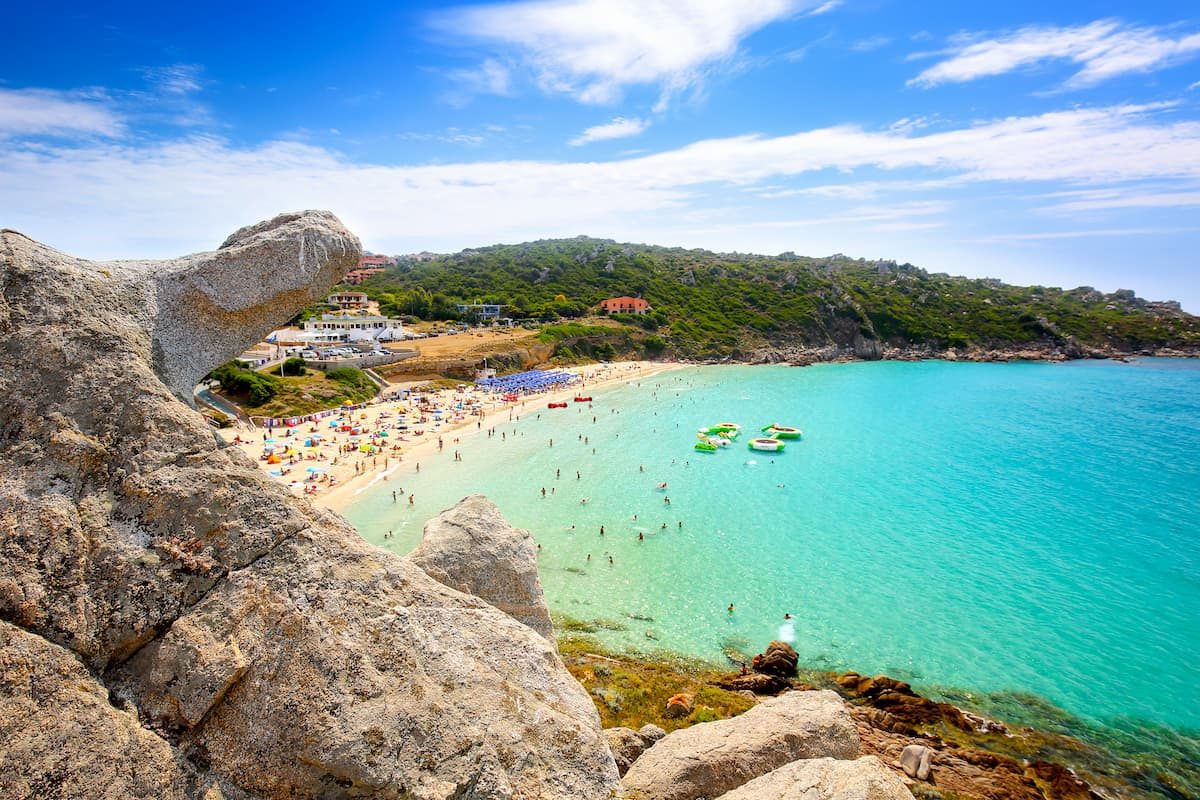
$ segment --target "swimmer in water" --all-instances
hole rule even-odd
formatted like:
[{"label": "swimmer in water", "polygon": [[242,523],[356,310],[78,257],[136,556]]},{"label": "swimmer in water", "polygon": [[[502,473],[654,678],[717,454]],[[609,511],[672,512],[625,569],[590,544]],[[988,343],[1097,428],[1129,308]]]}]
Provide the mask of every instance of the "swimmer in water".
[{"label": "swimmer in water", "polygon": [[728,607],[728,612],[729,614],[733,614],[735,610],[735,606],[732,602]]}]

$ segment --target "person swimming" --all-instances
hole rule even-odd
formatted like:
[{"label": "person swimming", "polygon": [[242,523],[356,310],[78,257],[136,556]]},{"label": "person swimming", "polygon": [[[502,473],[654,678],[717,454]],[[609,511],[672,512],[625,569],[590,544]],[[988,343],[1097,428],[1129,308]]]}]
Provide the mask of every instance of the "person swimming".
[{"label": "person swimming", "polygon": [[790,645],[796,641],[793,619],[789,612],[784,614],[784,621],[779,628],[778,639]]}]

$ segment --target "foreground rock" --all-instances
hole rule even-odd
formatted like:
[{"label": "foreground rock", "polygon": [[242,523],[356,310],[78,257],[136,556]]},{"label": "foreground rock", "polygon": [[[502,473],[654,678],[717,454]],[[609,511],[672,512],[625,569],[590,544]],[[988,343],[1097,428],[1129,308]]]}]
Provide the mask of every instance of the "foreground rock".
[{"label": "foreground rock", "polygon": [[753,780],[732,791],[720,796],[720,800],[912,800],[913,796],[902,781],[892,773],[875,756],[866,756],[853,760],[839,760],[831,758],[808,759],[794,762]]},{"label": "foreground rock", "polygon": [[765,701],[735,718],[697,725],[672,732],[644,753],[625,774],[624,786],[646,800],[691,800],[702,797],[715,797],[795,760],[826,757],[845,759],[855,758],[859,752],[858,736],[842,699],[831,691],[789,692]]},{"label": "foreground rock", "polygon": [[649,739],[637,731],[625,727],[605,728],[605,734],[617,765],[619,774],[624,776],[629,768],[655,740]]},{"label": "foreground rock", "polygon": [[409,557],[420,568],[440,583],[481,598],[553,642],[553,628],[538,573],[536,546],[529,532],[509,525],[492,502],[482,495],[471,495],[427,523],[421,541]]},{"label": "foreground rock", "polygon": [[241,230],[220,251],[170,262],[94,263],[66,256],[9,230],[0,234],[0,389],[6,401],[0,408],[0,621],[7,623],[0,647],[0,721],[37,719],[36,729],[0,740],[0,796],[25,796],[25,785],[69,786],[62,797],[201,797],[215,786],[235,798],[388,797],[443,798],[604,797],[617,788],[617,773],[593,706],[546,639],[487,603],[436,582],[410,562],[368,545],[342,520],[269,483],[239,450],[220,445],[201,416],[180,401],[197,375],[238,353],[357,263],[359,244],[331,214],[305,211]]},{"label": "foreground rock", "polygon": [[11,798],[82,797],[94,796],[181,799],[188,796],[189,771],[166,741],[141,726],[136,714],[119,710],[110,704],[108,695],[72,653],[39,637],[0,621],[0,795]]}]

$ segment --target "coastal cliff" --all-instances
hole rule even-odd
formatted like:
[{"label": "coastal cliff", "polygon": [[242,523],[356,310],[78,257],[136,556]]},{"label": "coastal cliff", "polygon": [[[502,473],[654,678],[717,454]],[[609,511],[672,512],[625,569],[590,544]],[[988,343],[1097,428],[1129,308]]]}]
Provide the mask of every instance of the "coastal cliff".
[{"label": "coastal cliff", "polygon": [[165,262],[95,263],[67,256],[11,230],[0,233],[0,393],[0,738],[0,793],[7,797],[239,798],[352,797],[438,798],[605,797],[617,790],[617,772],[593,706],[547,639],[482,600],[438,583],[411,562],[366,544],[345,521],[268,482],[244,454],[219,442],[201,416],[186,404],[194,381],[333,285],[360,257],[359,241],[326,211],[284,215],[235,233],[218,251]]}]

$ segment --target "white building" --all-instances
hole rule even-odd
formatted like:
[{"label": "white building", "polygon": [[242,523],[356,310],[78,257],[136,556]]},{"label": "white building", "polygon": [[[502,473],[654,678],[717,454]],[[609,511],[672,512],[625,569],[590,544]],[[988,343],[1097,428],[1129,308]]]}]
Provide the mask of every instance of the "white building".
[{"label": "white building", "polygon": [[315,343],[319,336],[321,341],[328,341],[324,337],[335,336],[339,337],[334,341],[352,342],[375,341],[373,342],[396,341],[405,338],[401,320],[366,314],[322,314],[319,319],[311,319],[303,323],[303,334],[311,334]]}]

